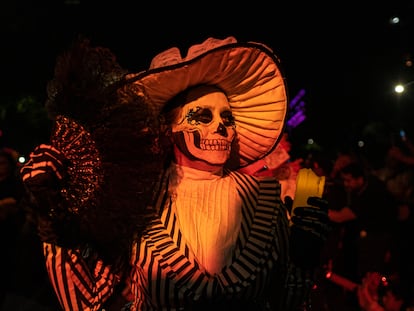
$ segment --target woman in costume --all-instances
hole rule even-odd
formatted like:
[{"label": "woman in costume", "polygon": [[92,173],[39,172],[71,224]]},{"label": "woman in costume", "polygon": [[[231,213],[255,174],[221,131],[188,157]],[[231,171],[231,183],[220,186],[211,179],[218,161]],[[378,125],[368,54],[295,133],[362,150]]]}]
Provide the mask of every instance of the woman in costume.
[{"label": "woman in costume", "polygon": [[[287,97],[285,81],[278,58],[266,45],[252,42],[241,43],[231,36],[223,40],[212,38],[190,48],[184,59],[176,47],[163,52],[153,59],[149,70],[134,74],[123,72],[105,49],[106,58],[98,57],[96,52],[84,52],[86,47],[76,48],[58,61],[55,77],[48,91],[52,93],[48,106],[56,125],[50,144],[38,146],[22,170],[23,179],[31,194],[44,244],[44,253],[49,276],[64,310],[101,310],[124,277],[131,283],[129,310],[304,310],[328,224],[326,202],[310,197],[309,206],[295,208],[295,217],[289,218],[290,199],[282,200],[280,183],[275,178],[250,176],[236,171],[271,153],[279,142],[284,129],[287,111]],[[80,71],[79,67],[91,72],[92,85],[82,82],[80,90],[72,71]],[[131,159],[124,155],[132,150],[139,159]],[[110,66],[101,66],[102,59],[115,62]],[[69,75],[76,86],[65,85]],[[96,76],[101,69],[105,74]]]}]

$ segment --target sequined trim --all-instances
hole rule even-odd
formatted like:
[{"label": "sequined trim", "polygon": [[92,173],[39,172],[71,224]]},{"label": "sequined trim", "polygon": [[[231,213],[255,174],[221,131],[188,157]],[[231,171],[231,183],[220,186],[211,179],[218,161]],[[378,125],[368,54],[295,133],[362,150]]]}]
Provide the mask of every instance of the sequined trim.
[{"label": "sequined trim", "polygon": [[53,146],[62,152],[70,164],[68,168],[68,174],[69,176],[67,184],[62,188],[61,192],[64,199],[71,203],[69,208],[71,212],[78,213],[82,210],[89,208],[97,203],[96,197],[104,178],[101,160],[97,147],[89,132],[81,125],[70,118],[63,116],[57,116],[54,129],[51,140]]}]

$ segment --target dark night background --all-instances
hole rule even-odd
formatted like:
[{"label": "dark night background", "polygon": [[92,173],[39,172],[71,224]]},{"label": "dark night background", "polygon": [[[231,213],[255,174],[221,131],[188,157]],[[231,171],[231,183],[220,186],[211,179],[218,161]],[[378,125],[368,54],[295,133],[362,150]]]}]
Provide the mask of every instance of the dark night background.
[{"label": "dark night background", "polygon": [[[160,2],[60,0],[51,2],[22,0],[18,1],[3,1],[0,12],[2,47],[0,114],[0,128],[4,131],[3,142],[25,154],[37,143],[47,138],[48,126],[41,109],[46,95],[45,84],[52,76],[56,56],[64,50],[79,33],[88,36],[93,44],[106,46],[116,54],[121,65],[132,71],[140,71],[148,67],[152,57],[167,48],[178,46],[184,50],[193,44],[201,42],[209,36],[222,37],[233,35],[239,40],[260,41],[270,46],[281,59],[287,81],[289,97],[293,98],[301,89],[305,90],[306,120],[291,132],[294,144],[305,144],[309,136],[324,148],[334,149],[342,145],[353,144],[373,124],[391,124],[394,128],[404,127],[410,137],[414,137],[413,115],[414,85],[398,98],[393,92],[393,85],[399,81],[407,82],[414,80],[414,67],[409,66],[409,60],[414,57],[414,0],[383,1],[368,5],[361,1],[327,2],[323,4],[314,4],[307,1],[259,1],[230,3],[209,1],[184,3],[177,1]],[[395,15],[400,17],[400,24],[393,25],[389,21]]]}]

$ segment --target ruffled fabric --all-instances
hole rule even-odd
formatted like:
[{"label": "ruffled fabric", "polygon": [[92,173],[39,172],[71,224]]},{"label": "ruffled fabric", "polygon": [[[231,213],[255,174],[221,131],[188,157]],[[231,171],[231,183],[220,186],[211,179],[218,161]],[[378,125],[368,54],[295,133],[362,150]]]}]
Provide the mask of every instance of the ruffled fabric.
[{"label": "ruffled fabric", "polygon": [[137,267],[135,276],[146,288],[134,288],[136,297],[142,297],[135,302],[136,310],[151,310],[177,307],[185,303],[201,301],[206,298],[211,301],[223,299],[225,300],[235,298],[245,300],[260,300],[268,280],[270,269],[279,258],[279,248],[284,243],[276,240],[276,223],[285,217],[277,198],[280,193],[279,183],[273,179],[266,179],[259,181],[253,177],[236,173],[230,173],[230,177],[235,184],[238,192],[242,198],[242,223],[238,233],[236,246],[232,253],[232,261],[228,264],[223,266],[220,272],[213,274],[209,273],[197,258],[188,240],[182,233],[177,213],[171,199],[165,199],[166,205],[159,220],[155,222],[144,235],[140,245],[135,248],[133,265]]}]

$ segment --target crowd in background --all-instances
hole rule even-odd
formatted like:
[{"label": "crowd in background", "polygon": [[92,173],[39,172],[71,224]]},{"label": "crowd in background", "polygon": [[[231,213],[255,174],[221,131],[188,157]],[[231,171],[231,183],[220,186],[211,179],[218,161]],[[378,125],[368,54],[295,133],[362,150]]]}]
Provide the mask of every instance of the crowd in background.
[{"label": "crowd in background", "polygon": [[319,304],[317,310],[342,310],[346,311],[361,310],[411,310],[414,302],[414,282],[412,246],[414,235],[413,210],[414,200],[414,145],[409,138],[403,137],[398,144],[391,140],[389,144],[377,149],[384,151],[371,154],[350,150],[338,152],[336,157],[327,162],[315,156],[309,166],[318,168],[314,171],[326,176],[325,196],[329,203],[329,216],[333,225],[333,229],[327,242],[325,251],[321,254],[323,263],[321,273],[317,299]]},{"label": "crowd in background", "polygon": [[[271,175],[278,176],[283,186],[284,195],[294,196],[294,185],[298,169],[305,167],[313,169],[315,173],[326,178],[324,197],[328,200],[330,209],[329,215],[332,222],[332,230],[321,257],[320,274],[312,296],[313,310],[358,311],[383,310],[387,311],[414,310],[414,260],[412,252],[414,233],[413,213],[414,197],[414,145],[409,137],[404,137],[399,144],[391,143],[383,152],[368,156],[363,153],[352,150],[338,152],[334,158],[328,158],[322,154],[310,152],[306,154],[292,156],[291,150],[295,143],[285,134],[280,145],[272,154],[244,170],[256,175]],[[58,305],[47,278],[42,258],[41,243],[26,212],[19,207],[19,202],[22,198],[23,189],[18,172],[19,164],[17,160],[18,152],[4,145],[0,151],[0,225],[2,244],[0,298],[0,310],[17,309],[16,304],[26,305],[25,310],[58,310]]]},{"label": "crowd in background", "polygon": [[292,195],[297,171],[301,168],[311,168],[318,176],[325,176],[324,196],[329,203],[329,214],[332,224],[332,230],[321,257],[321,263],[319,281],[314,288],[313,301],[313,310],[329,311],[412,310],[414,303],[414,269],[412,249],[414,234],[413,212],[414,200],[414,144],[407,135],[396,139],[394,133],[379,133],[377,134],[391,137],[385,143],[369,150],[349,148],[337,152],[333,157],[323,151],[313,150],[302,152],[291,152],[296,144],[285,135],[280,148],[288,152],[289,156],[283,155],[280,149],[253,166],[254,175],[271,175],[278,176],[285,187],[284,195]]}]

